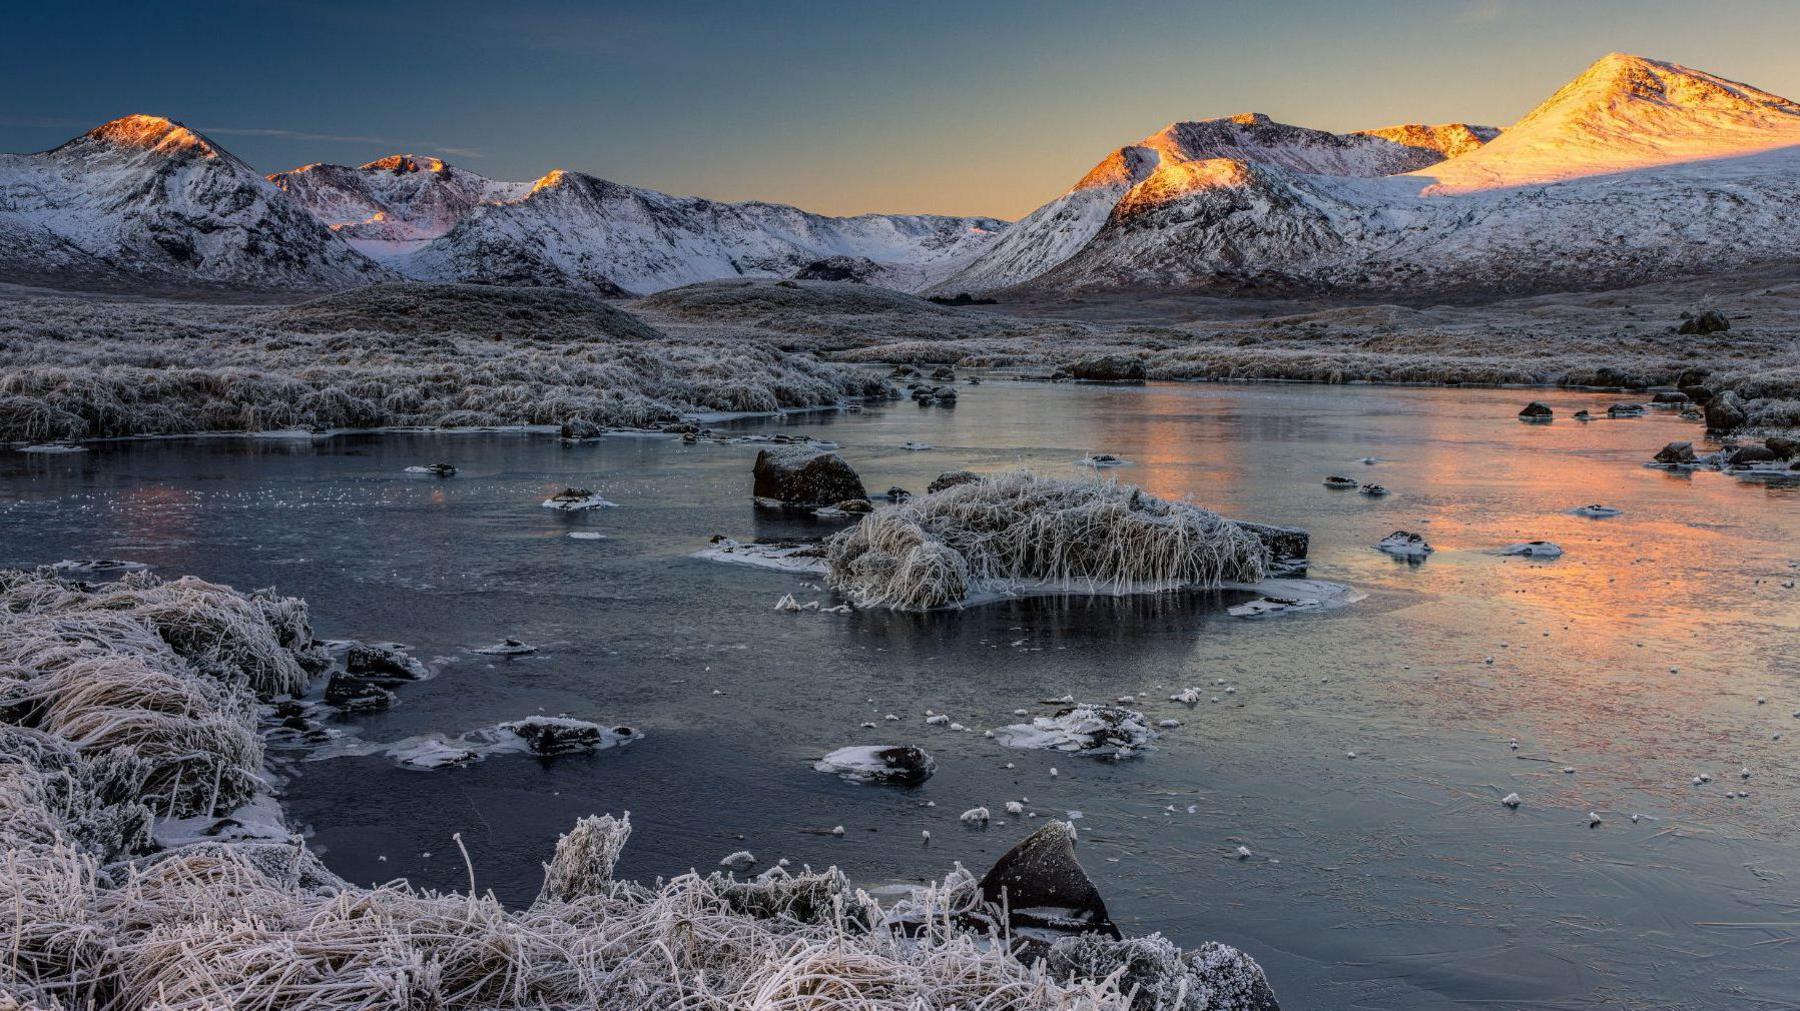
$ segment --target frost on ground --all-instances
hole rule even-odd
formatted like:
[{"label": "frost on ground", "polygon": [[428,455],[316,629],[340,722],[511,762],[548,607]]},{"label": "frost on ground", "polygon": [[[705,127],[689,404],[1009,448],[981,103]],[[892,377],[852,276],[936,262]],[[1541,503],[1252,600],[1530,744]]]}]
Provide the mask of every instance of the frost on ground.
[{"label": "frost on ground", "polygon": [[573,293],[457,285],[383,285],[280,308],[104,300],[71,296],[0,298],[0,442],[33,442],[114,436],[406,426],[582,425],[649,428],[701,413],[773,411],[831,404],[847,398],[888,396],[887,382],[868,373],[756,342],[673,338],[602,301]]},{"label": "frost on ground", "polygon": [[1063,481],[1019,471],[951,486],[871,514],[827,542],[830,585],[860,607],[879,606],[912,610],[957,606],[986,597],[1033,589],[1123,593],[1260,580],[1270,564],[1270,551],[1259,538],[1233,522],[1197,506],[1159,499],[1131,486],[1095,481]]},{"label": "frost on ground", "polygon": [[[1084,292],[1079,303],[1061,297],[1009,294],[994,308],[949,309],[899,292],[872,293],[864,286],[800,282],[806,301],[786,290],[789,301],[777,312],[755,295],[773,282],[735,282],[731,299],[720,298],[712,284],[661,292],[632,306],[666,333],[701,339],[747,339],[814,350],[836,361],[1014,369],[1048,377],[1059,367],[1097,356],[1122,356],[1141,363],[1149,380],[1287,381],[1574,386],[1629,389],[1702,385],[1710,392],[1734,391],[1742,400],[1747,428],[1800,428],[1800,278],[1785,268],[1600,291],[1582,291],[1476,301],[1409,301],[1399,291],[1377,305],[1309,295]],[[1730,331],[1682,335],[1683,314],[1715,309],[1733,320]]]},{"label": "frost on ground", "polygon": [[510,910],[490,896],[418,891],[402,881],[367,889],[343,882],[283,828],[263,774],[255,706],[304,691],[311,671],[324,670],[303,602],[266,592],[246,594],[192,578],[164,581],[140,572],[103,586],[67,581],[42,571],[0,573],[0,898],[9,914],[0,917],[0,1008],[118,1011],[277,1007],[327,1011],[395,1007],[467,1011],[783,1007],[836,1011],[946,1011],[953,1007],[1013,1011],[1149,1011],[1273,1011],[1274,999],[1256,963],[1237,951],[1209,944],[1184,955],[1157,937],[1134,942],[1068,935],[1046,943],[994,943],[997,900],[962,870],[884,910],[835,870],[791,875],[779,868],[750,880],[692,873],[650,886],[615,880],[611,874],[630,833],[630,818],[586,817],[558,842],[536,901]]}]

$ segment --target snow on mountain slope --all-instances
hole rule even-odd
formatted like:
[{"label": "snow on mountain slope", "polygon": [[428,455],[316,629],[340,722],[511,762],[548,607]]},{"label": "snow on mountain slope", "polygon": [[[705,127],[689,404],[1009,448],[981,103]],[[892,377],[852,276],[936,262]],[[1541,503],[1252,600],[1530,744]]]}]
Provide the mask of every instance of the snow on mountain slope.
[{"label": "snow on mountain slope", "polygon": [[1006,227],[996,219],[916,215],[871,215],[843,218],[821,216],[783,205],[755,202],[735,204],[665,194],[558,169],[537,180],[522,197],[481,205],[441,237],[389,262],[409,277],[502,283],[568,285],[646,293],[693,282],[742,276],[785,277],[816,261],[835,256],[864,258],[894,269],[883,276],[917,288],[942,275]]},{"label": "snow on mountain slope", "polygon": [[1753,154],[1800,143],[1800,104],[1748,86],[1674,64],[1616,53],[1605,56],[1487,146],[1414,174],[1429,183],[1426,192],[1437,195],[1558,182],[1570,179]]},{"label": "snow on mountain slope", "polygon": [[1223,160],[1309,174],[1350,177],[1386,176],[1435,164],[1451,154],[1478,146],[1498,131],[1456,123],[1436,126],[1409,125],[1343,135],[1275,122],[1264,114],[1250,113],[1217,119],[1176,123],[1106,157],[1069,191],[1015,224],[976,259],[936,286],[936,291],[985,290],[1022,283],[1047,272],[1072,257],[1097,236],[1134,188],[1159,175],[1150,190],[1166,203],[1169,186],[1182,177],[1206,186],[1218,168],[1188,173],[1181,167]]},{"label": "snow on mountain slope", "polygon": [[[1031,286],[1052,289],[1153,286],[1406,290],[1518,291],[1631,283],[1656,274],[1699,274],[1747,264],[1800,259],[1800,106],[1774,95],[1675,65],[1614,54],[1604,58],[1514,126],[1486,144],[1455,129],[1378,131],[1413,146],[1462,153],[1400,174],[1370,177],[1318,171],[1325,162],[1248,158],[1240,151],[1206,161],[1163,162],[1132,180],[1077,251],[1028,279]],[[1006,246],[1001,243],[951,282],[963,282]],[[1006,240],[1015,240],[1034,219],[1027,217]]]},{"label": "snow on mountain slope", "polygon": [[111,121],[53,150],[36,154],[0,155],[0,270],[21,277],[63,276],[108,279],[196,280],[264,288],[329,288],[385,277],[379,267],[347,246],[238,159],[183,125],[154,116],[134,115]]},{"label": "snow on mountain slope", "polygon": [[267,176],[269,180],[355,248],[379,261],[411,250],[445,234],[482,203],[517,199],[529,192],[530,184],[492,180],[436,159],[405,154],[391,156],[356,167],[318,163]]}]

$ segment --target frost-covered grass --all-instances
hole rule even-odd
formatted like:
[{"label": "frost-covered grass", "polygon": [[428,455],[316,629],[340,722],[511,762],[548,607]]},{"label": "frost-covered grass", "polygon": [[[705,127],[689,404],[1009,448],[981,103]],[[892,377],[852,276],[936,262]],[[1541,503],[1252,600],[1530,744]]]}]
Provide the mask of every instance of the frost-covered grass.
[{"label": "frost-covered grass", "polygon": [[275,309],[45,297],[0,301],[0,442],[210,432],[402,426],[558,425],[576,420],[606,427],[647,427],[701,412],[763,412],[830,404],[845,398],[887,395],[886,384],[862,371],[753,342],[673,339],[602,303],[570,305],[562,294],[430,285],[438,294],[402,294],[386,287]]},{"label": "frost-covered grass", "polygon": [[536,902],[509,910],[489,895],[420,891],[401,881],[366,889],[338,879],[295,838],[158,844],[152,822],[173,814],[203,826],[247,802],[266,804],[253,704],[301,687],[316,662],[304,602],[267,593],[248,595],[190,578],[164,582],[140,573],[108,585],[75,584],[43,570],[0,575],[0,1008],[113,1011],[215,1011],[221,1007],[353,1011],[400,1008],[466,1011],[807,1009],[811,1011],[1121,1011],[1152,1006],[1214,1011],[1251,1007],[1261,971],[1234,949],[1209,944],[1185,954],[1158,936],[1121,943],[1065,937],[1028,964],[964,923],[981,898],[973,877],[963,870],[885,910],[835,870],[792,875],[778,869],[752,880],[692,873],[650,886],[614,880],[611,874],[630,832],[629,817],[586,817],[558,843]]},{"label": "frost-covered grass", "polygon": [[1189,503],[1164,501],[1132,486],[1097,480],[1069,482],[1017,471],[943,489],[873,513],[828,541],[829,584],[859,605],[918,610],[960,605],[967,599],[1023,585],[1115,593],[1260,580],[1270,560],[1266,546],[1235,523]]},{"label": "frost-covered grass", "polygon": [[[1093,354],[1128,354],[1142,358],[1150,379],[1572,386],[1679,385],[1685,380],[1740,394],[1752,428],[1793,427],[1800,419],[1800,283],[1784,277],[1751,276],[1647,285],[1620,291],[1546,295],[1478,304],[1362,305],[1197,297],[1176,292],[1099,294],[1045,303],[1005,302],[992,308],[952,310],[838,295],[825,289],[806,293],[807,308],[774,310],[751,299],[704,298],[705,314],[683,308],[701,292],[682,288],[636,304],[650,320],[672,333],[761,340],[817,350],[836,361],[1019,369],[1041,373]],[[1706,335],[1678,334],[1681,314],[1714,307],[1733,319],[1732,330]]]}]

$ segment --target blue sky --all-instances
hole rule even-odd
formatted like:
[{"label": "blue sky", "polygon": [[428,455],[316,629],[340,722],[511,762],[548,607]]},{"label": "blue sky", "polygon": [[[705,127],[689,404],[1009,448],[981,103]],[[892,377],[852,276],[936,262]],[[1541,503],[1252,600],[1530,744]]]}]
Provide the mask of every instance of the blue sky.
[{"label": "blue sky", "polygon": [[400,151],[437,155],[493,177],[530,179],[558,166],[679,193],[785,201],[823,212],[918,211],[1018,216],[1065,188],[1108,151],[1173,121],[1257,110],[1299,124],[1346,131],[1418,120],[1510,123],[1603,53],[1616,49],[1679,62],[1800,98],[1800,1],[1443,0],[1240,2],[763,2],[338,2],[14,4],[0,42],[0,151],[42,150],[117,115],[138,111],[181,119],[267,172],[315,160],[357,163]]}]

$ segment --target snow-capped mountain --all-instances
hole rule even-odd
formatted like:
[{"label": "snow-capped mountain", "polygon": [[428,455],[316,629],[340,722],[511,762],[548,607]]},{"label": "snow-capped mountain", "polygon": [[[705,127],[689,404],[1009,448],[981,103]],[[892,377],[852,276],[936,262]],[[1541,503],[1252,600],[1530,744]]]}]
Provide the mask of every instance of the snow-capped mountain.
[{"label": "snow-capped mountain", "polygon": [[331,288],[387,277],[386,272],[348,247],[246,165],[203,136],[171,120],[135,114],[114,120],[48,152],[20,155],[0,154],[0,272],[22,278],[194,280],[263,288]]},{"label": "snow-capped mountain", "polygon": [[670,195],[558,169],[533,182],[522,197],[480,205],[440,238],[386,262],[402,274],[416,278],[569,285],[647,293],[692,282],[740,276],[786,277],[821,259],[842,256],[873,260],[883,283],[902,288],[921,288],[975,253],[1006,226],[998,219],[907,215],[821,216],[784,205],[758,202],[730,203]]},{"label": "snow-capped mountain", "polygon": [[[1139,188],[1166,193],[1172,188],[1261,164],[1311,176],[1376,177],[1419,169],[1480,146],[1498,133],[1492,128],[1455,123],[1434,126],[1408,125],[1344,135],[1279,123],[1262,114],[1249,113],[1218,119],[1174,123],[1134,144],[1114,150],[1066,193],[1016,223],[981,255],[936,286],[943,291],[1001,288],[1028,281],[1068,260],[1100,234],[1117,208]],[[1213,162],[1230,163],[1235,169],[1221,165],[1199,168]]]},{"label": "snow-capped mountain", "polygon": [[1391,141],[1416,151],[1421,163],[1404,167],[1404,157],[1282,141],[1260,147],[1244,143],[1142,144],[1113,154],[1077,187],[1027,218],[939,289],[975,290],[1021,284],[1051,289],[1098,287],[1291,287],[1366,290],[1522,290],[1626,283],[1657,275],[1703,273],[1755,262],[1794,260],[1800,231],[1800,106],[1776,95],[1677,65],[1612,53],[1497,137],[1480,130],[1399,128],[1354,135]]},{"label": "snow-capped mountain", "polygon": [[517,199],[530,190],[529,184],[495,181],[433,158],[406,154],[394,155],[356,167],[318,163],[271,175],[267,178],[357,250],[378,259],[405,253],[446,233],[482,203]]}]

